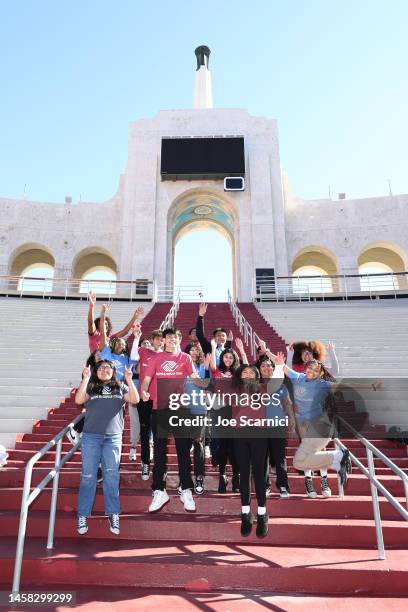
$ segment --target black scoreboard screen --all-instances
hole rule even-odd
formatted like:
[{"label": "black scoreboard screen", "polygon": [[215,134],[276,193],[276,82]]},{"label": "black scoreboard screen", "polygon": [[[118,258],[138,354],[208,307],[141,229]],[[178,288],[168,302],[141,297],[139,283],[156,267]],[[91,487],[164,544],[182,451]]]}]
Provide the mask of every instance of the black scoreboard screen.
[{"label": "black scoreboard screen", "polygon": [[161,174],[162,180],[175,180],[222,179],[228,176],[245,176],[244,137],[207,137],[203,138],[193,137],[191,138],[163,138],[161,144]]}]

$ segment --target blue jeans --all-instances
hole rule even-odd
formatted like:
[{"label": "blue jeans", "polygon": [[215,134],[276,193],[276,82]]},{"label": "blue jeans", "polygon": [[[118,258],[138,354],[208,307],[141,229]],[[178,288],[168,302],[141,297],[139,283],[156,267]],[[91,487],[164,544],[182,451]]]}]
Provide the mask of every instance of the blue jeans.
[{"label": "blue jeans", "polygon": [[78,516],[90,516],[94,502],[96,492],[97,480],[97,474],[99,463],[102,465],[103,479],[103,490],[105,509],[106,515],[120,513],[119,487],[121,450],[122,446],[122,434],[109,435],[89,433],[83,433],[81,450],[82,454],[82,467],[80,485],[78,499]]}]

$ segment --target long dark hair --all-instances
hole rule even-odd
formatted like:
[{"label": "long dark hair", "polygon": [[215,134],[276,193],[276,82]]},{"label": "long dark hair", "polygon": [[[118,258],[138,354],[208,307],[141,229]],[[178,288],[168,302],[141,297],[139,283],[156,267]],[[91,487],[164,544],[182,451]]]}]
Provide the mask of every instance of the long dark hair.
[{"label": "long dark hair", "polygon": [[[220,354],[218,370],[223,373],[230,371],[233,373],[236,371],[240,364],[239,358],[237,354],[234,350],[230,348],[226,348]],[[223,358],[225,354],[229,354],[233,355],[234,360],[232,366],[228,369],[224,362]]]},{"label": "long dark hair", "polygon": [[[232,386],[236,388],[240,388],[242,391],[246,388],[251,392],[255,392],[259,387],[260,379],[260,375],[259,371],[256,366],[252,365],[244,365],[239,366],[233,373]],[[255,378],[248,380],[242,380],[242,373],[248,369],[255,373]]]},{"label": "long dark hair", "polygon": [[305,365],[306,369],[309,365],[316,364],[320,367],[320,379],[330,382],[336,382],[336,380],[324,365],[320,361],[316,359],[313,359],[308,361]]},{"label": "long dark hair", "polygon": [[323,362],[326,356],[326,349],[322,342],[318,341],[306,341],[302,340],[297,342],[293,343],[293,350],[294,352],[292,362],[295,365],[304,365],[302,358],[302,352],[305,350],[309,351],[313,356],[314,359]]},{"label": "long dark hair", "polygon": [[[95,366],[92,370],[90,379],[88,384],[87,391],[88,395],[97,395],[101,393],[104,387],[109,386],[111,392],[120,390],[121,386],[116,377],[116,369],[112,361],[108,360],[100,360]],[[107,364],[111,366],[113,371],[111,379],[108,381],[104,382],[99,379],[97,375],[98,370],[102,364]]]},{"label": "long dark hair", "polygon": [[[107,316],[105,316],[105,320],[107,323],[107,334],[108,336],[111,334],[112,330],[112,324],[111,319]],[[99,326],[101,318],[102,317],[98,317],[94,320],[94,324],[97,330],[99,331]]]}]

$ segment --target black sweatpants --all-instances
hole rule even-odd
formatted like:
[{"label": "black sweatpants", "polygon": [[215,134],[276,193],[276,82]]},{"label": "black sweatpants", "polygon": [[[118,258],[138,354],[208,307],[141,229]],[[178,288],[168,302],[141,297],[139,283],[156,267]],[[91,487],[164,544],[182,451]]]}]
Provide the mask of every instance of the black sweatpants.
[{"label": "black sweatpants", "polygon": [[194,473],[195,477],[200,476],[205,476],[205,456],[204,452],[205,440],[205,436],[206,428],[204,427],[192,432],[193,449],[193,453]]},{"label": "black sweatpants", "polygon": [[276,468],[276,484],[277,488],[284,487],[290,492],[288,480],[286,454],[286,444],[287,442],[286,438],[267,438],[267,451],[265,467],[265,480],[268,481],[269,477],[269,465],[274,465]]},{"label": "black sweatpants", "polygon": [[240,471],[239,467],[237,462],[235,449],[234,444],[234,440],[231,438],[218,438],[218,444],[217,455],[220,475],[225,474],[226,470],[226,466],[229,460],[231,465],[233,474],[234,475],[238,476]]},{"label": "black sweatpants", "polygon": [[152,404],[152,400],[144,401],[140,400],[137,406],[139,416],[140,426],[141,457],[141,461],[144,463],[150,463],[150,440],[151,424]]},{"label": "black sweatpants", "polygon": [[[157,434],[157,410],[152,410],[151,421],[154,444],[154,458],[153,475],[152,490],[164,490],[167,473],[167,445],[170,434],[166,437],[159,437]],[[175,437],[175,443],[178,460],[178,465],[180,482],[182,489],[193,489],[194,485],[191,476],[191,465],[190,450],[192,441],[191,438],[181,438]]]},{"label": "black sweatpants", "polygon": [[240,474],[240,488],[241,502],[244,507],[250,505],[251,485],[251,473],[254,480],[256,494],[258,506],[265,506],[266,498],[265,464],[266,460],[268,441],[264,438],[237,438],[233,440],[234,444],[235,454]]}]

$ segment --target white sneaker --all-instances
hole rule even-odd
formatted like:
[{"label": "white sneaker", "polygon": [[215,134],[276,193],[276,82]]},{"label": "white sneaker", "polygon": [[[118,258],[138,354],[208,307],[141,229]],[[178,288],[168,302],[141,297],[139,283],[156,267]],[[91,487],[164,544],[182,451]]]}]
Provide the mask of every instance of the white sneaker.
[{"label": "white sneaker", "polygon": [[155,512],[161,509],[164,505],[168,503],[170,499],[166,491],[167,490],[154,490],[153,493],[153,499],[149,507],[149,512]]},{"label": "white sneaker", "polygon": [[196,505],[193,498],[192,493],[190,489],[185,489],[187,490],[183,490],[180,496],[180,500],[183,504],[186,511],[193,512],[196,510]]},{"label": "white sneaker", "polygon": [[137,454],[136,453],[136,449],[135,447],[131,447],[130,449],[129,456],[129,460],[132,461],[136,461]]},{"label": "white sneaker", "polygon": [[321,479],[321,486],[322,496],[327,498],[330,497],[331,497],[332,493],[329,485],[328,478],[327,476],[322,476]]},{"label": "white sneaker", "polygon": [[88,529],[87,517],[83,516],[78,516],[77,521],[77,530],[80,535],[83,535],[87,533]]},{"label": "white sneaker", "polygon": [[81,437],[81,434],[79,433],[71,427],[68,431],[67,430],[66,436],[72,445],[75,446],[79,441]]},{"label": "white sneaker", "polygon": [[211,451],[209,446],[207,445],[206,444],[204,451],[204,455],[206,459],[212,458],[211,457]]}]

